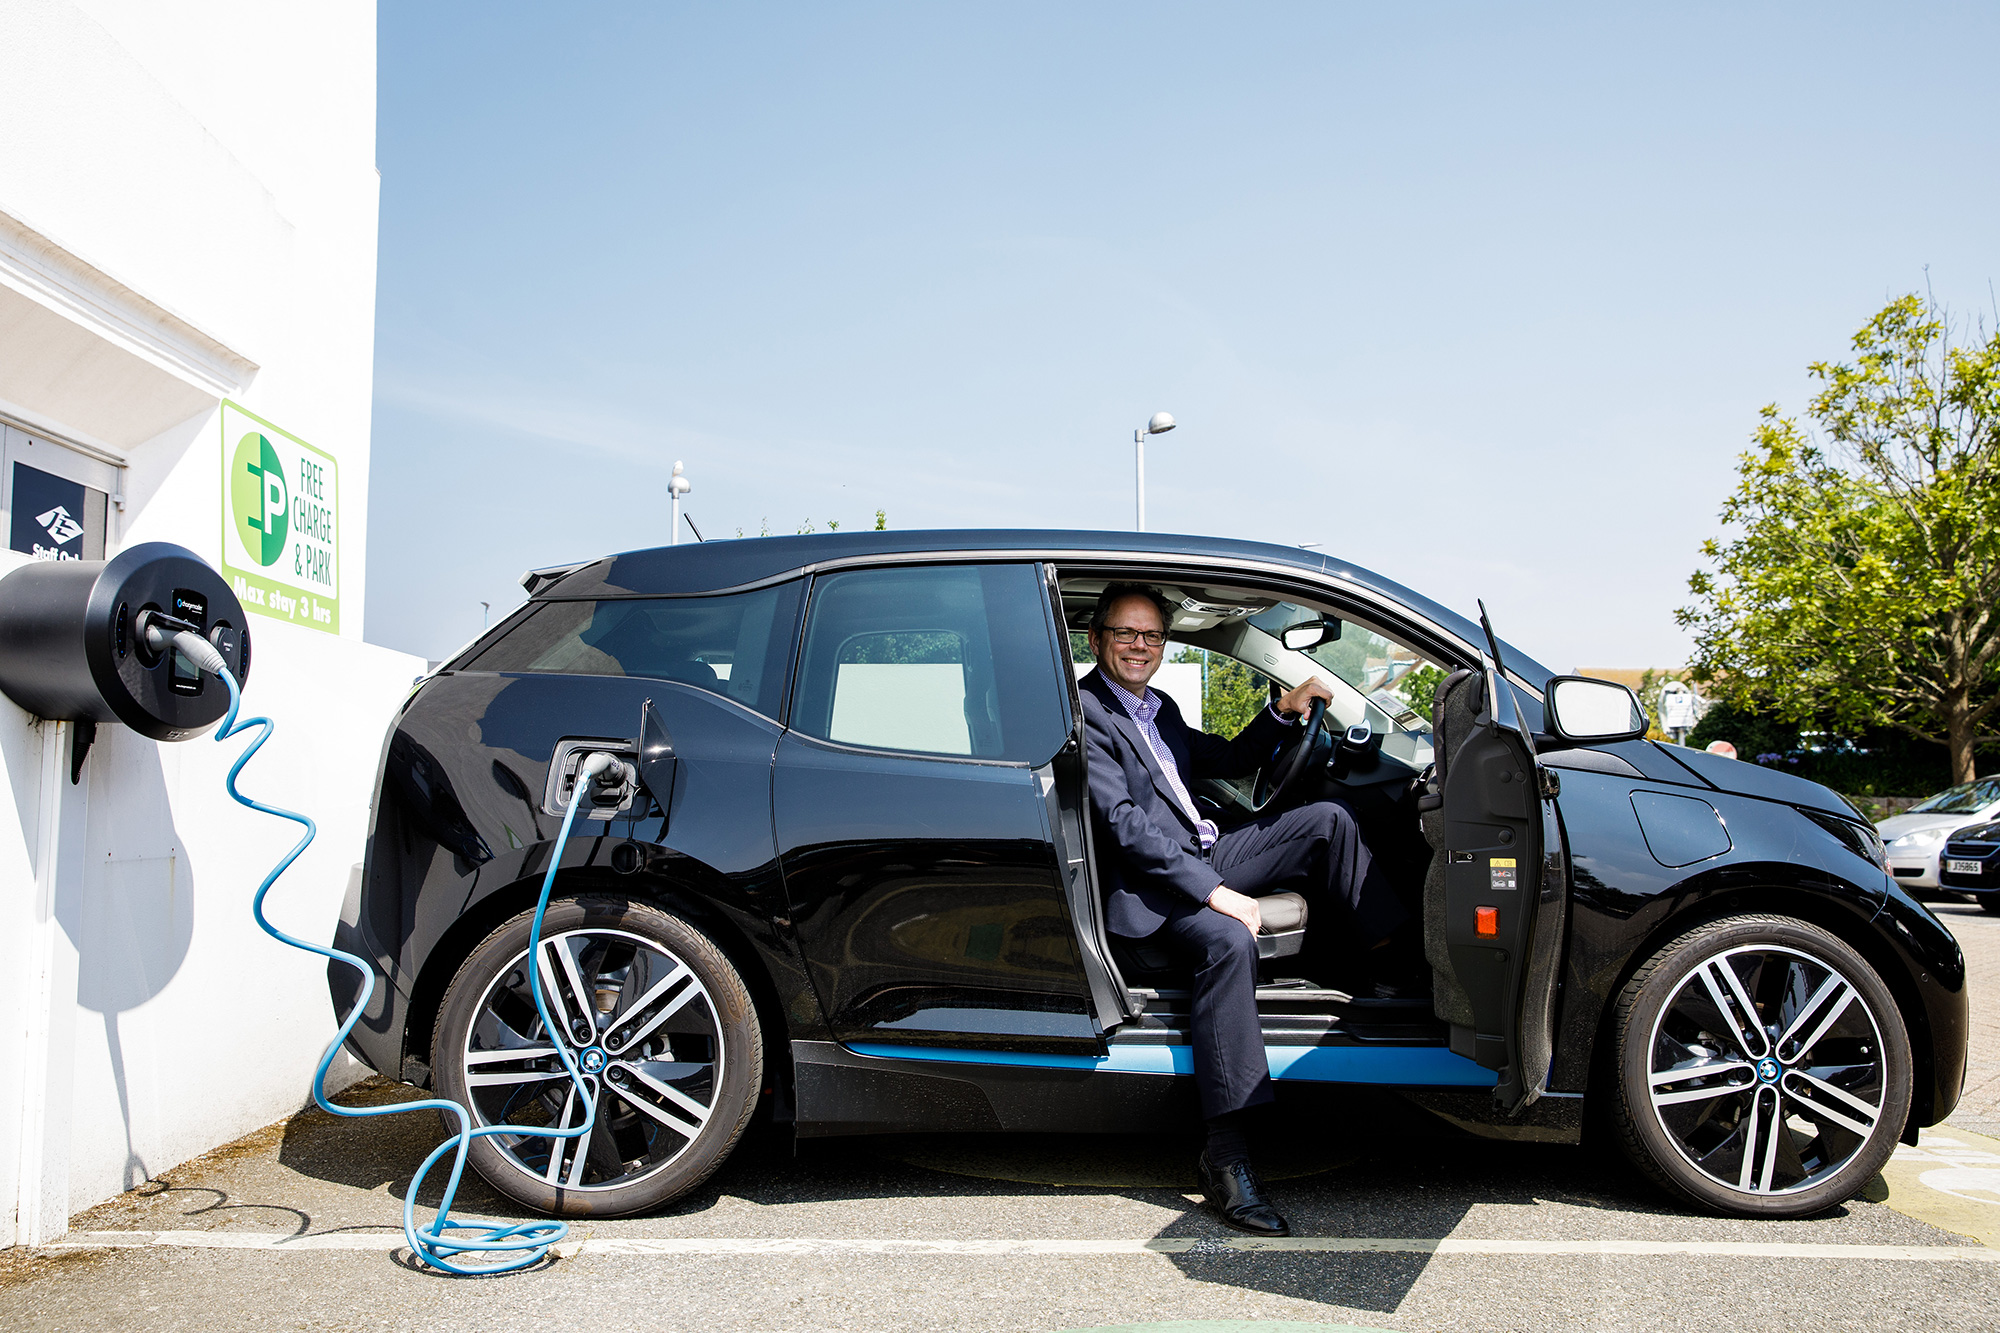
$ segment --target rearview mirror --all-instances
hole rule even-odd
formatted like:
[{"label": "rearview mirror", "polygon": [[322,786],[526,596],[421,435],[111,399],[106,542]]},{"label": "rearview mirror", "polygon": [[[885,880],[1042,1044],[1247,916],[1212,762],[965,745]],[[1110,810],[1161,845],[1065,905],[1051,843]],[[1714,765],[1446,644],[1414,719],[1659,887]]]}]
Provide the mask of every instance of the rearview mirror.
[{"label": "rearview mirror", "polygon": [[1338,637],[1338,621],[1331,625],[1319,620],[1298,623],[1285,628],[1280,635],[1284,648],[1293,651],[1304,651]]},{"label": "rearview mirror", "polygon": [[1592,677],[1566,676],[1552,679],[1546,692],[1548,720],[1552,731],[1565,740],[1606,742],[1635,739],[1644,735],[1649,723],[1638,697],[1628,686]]}]

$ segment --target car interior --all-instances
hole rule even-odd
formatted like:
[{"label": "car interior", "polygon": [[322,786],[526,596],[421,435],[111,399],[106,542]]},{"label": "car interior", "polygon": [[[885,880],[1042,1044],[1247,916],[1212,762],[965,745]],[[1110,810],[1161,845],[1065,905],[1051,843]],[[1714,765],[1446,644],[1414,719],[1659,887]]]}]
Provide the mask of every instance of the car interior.
[{"label": "car interior", "polygon": [[[1351,805],[1365,840],[1415,922],[1422,920],[1433,845],[1426,839],[1422,811],[1437,804],[1429,789],[1433,763],[1432,703],[1438,686],[1454,672],[1350,613],[1253,587],[1094,571],[1059,578],[1061,612],[1077,677],[1095,667],[1086,632],[1098,597],[1111,582],[1136,582],[1160,592],[1172,608],[1163,665],[1152,687],[1175,698],[1190,726],[1232,736],[1271,699],[1314,676],[1334,694],[1324,720],[1324,738],[1293,779],[1274,792],[1273,776],[1291,766],[1299,741],[1287,745],[1258,773],[1232,779],[1200,778],[1191,784],[1196,802],[1224,831],[1269,813],[1314,800],[1338,798]],[[1260,941],[1259,1007],[1267,1031],[1292,1025],[1319,1031],[1366,1008],[1370,1022],[1391,1029],[1434,1025],[1431,1001],[1356,1001],[1367,978],[1367,964],[1339,921],[1312,918],[1295,894],[1268,898],[1266,933],[1292,938]],[[1172,1022],[1189,984],[1163,950],[1107,934],[1104,938],[1142,1025]]]}]

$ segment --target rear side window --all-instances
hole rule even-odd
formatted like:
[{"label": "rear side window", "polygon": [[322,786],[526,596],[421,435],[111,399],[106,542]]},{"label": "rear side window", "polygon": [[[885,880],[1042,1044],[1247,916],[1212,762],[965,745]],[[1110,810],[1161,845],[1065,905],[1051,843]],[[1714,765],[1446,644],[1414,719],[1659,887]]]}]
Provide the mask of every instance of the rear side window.
[{"label": "rear side window", "polygon": [[1040,763],[1052,757],[1067,737],[1062,683],[1049,630],[1047,603],[1037,568],[1025,564],[848,571],[820,577],[814,584],[791,726],[805,734],[842,744],[941,755]]},{"label": "rear side window", "polygon": [[700,686],[774,718],[779,713],[801,588],[797,581],[749,592],[705,597],[546,602],[463,669],[490,672],[539,672],[657,678]]}]

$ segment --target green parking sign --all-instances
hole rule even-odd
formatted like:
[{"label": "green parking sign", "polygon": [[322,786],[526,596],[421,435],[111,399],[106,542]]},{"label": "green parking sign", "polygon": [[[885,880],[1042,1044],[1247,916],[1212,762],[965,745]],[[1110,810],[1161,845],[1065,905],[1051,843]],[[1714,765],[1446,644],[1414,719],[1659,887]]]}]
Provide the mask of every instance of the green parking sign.
[{"label": "green parking sign", "polygon": [[223,538],[221,567],[247,611],[332,633],[339,633],[338,484],[336,460],[329,454],[225,400],[221,413]]}]

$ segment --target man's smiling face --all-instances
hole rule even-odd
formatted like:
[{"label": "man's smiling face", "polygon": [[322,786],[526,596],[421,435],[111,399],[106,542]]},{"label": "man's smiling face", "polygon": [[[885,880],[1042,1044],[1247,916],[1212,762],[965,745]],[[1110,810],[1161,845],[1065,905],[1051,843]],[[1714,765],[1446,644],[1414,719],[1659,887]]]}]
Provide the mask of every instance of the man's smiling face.
[{"label": "man's smiling face", "polygon": [[1128,644],[1116,643],[1111,630],[1121,628],[1140,631],[1164,632],[1166,627],[1158,609],[1150,599],[1136,595],[1121,598],[1110,607],[1103,629],[1092,635],[1092,648],[1102,669],[1129,692],[1141,696],[1164,660],[1164,644],[1150,647],[1141,637]]}]

